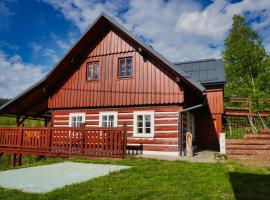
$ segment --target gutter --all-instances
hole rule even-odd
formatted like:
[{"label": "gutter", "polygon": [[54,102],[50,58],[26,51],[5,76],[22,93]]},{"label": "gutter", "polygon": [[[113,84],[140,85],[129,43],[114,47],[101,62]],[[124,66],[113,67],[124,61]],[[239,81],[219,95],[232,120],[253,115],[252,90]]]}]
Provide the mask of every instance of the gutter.
[{"label": "gutter", "polygon": [[205,101],[203,104],[199,104],[185,109],[179,111],[178,116],[178,144],[179,154],[180,156],[184,156],[184,151],[183,146],[184,142],[183,140],[182,123],[182,114],[185,112],[199,108],[204,106],[205,105]]}]

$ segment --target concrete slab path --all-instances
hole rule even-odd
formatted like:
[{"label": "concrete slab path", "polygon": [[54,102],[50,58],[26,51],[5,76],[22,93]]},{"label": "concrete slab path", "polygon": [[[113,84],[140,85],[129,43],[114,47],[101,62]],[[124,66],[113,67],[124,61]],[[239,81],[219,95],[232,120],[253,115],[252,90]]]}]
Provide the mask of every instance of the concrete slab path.
[{"label": "concrete slab path", "polygon": [[170,161],[178,160],[190,162],[210,163],[216,163],[217,161],[214,157],[215,151],[204,150],[204,151],[195,152],[194,154],[195,155],[191,157],[183,156],[176,156],[152,155],[147,155],[141,154],[143,155],[138,155],[138,157],[149,158],[153,158],[163,160],[172,160]]},{"label": "concrete slab path", "polygon": [[40,166],[25,168],[4,171],[0,172],[0,187],[8,188],[12,189],[16,189],[27,192],[38,193],[44,193],[49,192],[57,188],[60,188],[64,186],[89,180],[98,177],[107,175],[112,172],[130,168],[129,166],[110,165],[102,164],[74,163],[76,162],[65,162],[61,163]]}]

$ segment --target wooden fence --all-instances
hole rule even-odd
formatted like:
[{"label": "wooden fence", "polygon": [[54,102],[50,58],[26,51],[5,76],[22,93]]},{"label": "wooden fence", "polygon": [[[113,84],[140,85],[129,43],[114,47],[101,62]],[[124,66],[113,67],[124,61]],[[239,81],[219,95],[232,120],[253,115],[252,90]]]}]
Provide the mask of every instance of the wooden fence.
[{"label": "wooden fence", "polygon": [[229,115],[248,116],[246,115],[253,116],[258,116],[258,112],[262,117],[269,117],[270,115],[270,99],[268,98],[260,98],[256,99],[246,98],[226,98],[228,99],[224,99],[224,104],[225,114]]},{"label": "wooden fence", "polygon": [[65,157],[74,156],[92,156],[115,157],[122,157],[126,156],[126,143],[127,145],[126,124],[122,128],[95,128],[81,127],[77,128],[61,127],[37,127],[33,128],[21,127],[0,127],[0,152],[4,153],[29,154],[49,156],[61,156]]}]

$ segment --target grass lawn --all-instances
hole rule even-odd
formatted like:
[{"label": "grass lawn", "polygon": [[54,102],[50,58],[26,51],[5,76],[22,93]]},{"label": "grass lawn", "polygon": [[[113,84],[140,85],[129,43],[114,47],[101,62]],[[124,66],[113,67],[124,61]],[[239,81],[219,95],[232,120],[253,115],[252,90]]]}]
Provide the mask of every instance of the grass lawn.
[{"label": "grass lawn", "polygon": [[[13,117],[0,116],[0,126],[16,126],[16,119],[17,118]],[[44,126],[44,122],[41,120],[32,120],[28,119],[24,121],[24,125],[27,126],[35,127],[38,126]]]},{"label": "grass lawn", "polygon": [[[241,165],[236,162],[228,161],[225,163],[208,164],[204,163],[189,163],[178,161],[162,161],[154,159],[128,158],[120,160],[87,159],[81,158],[73,158],[72,161],[80,162],[101,163],[126,165],[133,166],[130,169],[112,173],[107,176],[98,178],[78,184],[71,185],[45,194],[37,194],[25,193],[14,190],[0,188],[0,200],[13,199],[20,199],[24,200],[29,199],[97,199],[164,199],[168,200],[173,199],[250,199],[270,199],[270,167],[258,168],[252,168]],[[42,161],[34,164],[26,165],[26,167],[64,161],[64,159],[58,158],[56,159]]]}]

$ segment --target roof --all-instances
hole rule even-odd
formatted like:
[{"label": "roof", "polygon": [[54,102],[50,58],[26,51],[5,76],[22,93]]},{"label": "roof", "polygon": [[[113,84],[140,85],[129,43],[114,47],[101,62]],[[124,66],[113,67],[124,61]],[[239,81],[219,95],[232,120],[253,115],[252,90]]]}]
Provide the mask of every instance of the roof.
[{"label": "roof", "polygon": [[204,85],[220,84],[225,83],[224,63],[222,59],[206,59],[204,60],[198,60],[194,61],[180,62],[174,63],[178,68],[182,70],[189,75],[198,82],[199,82]]},{"label": "roof", "polygon": [[[59,80],[58,76],[62,73],[65,73],[66,69],[70,68],[80,57],[81,53],[85,48],[89,48],[89,44],[93,43],[94,38],[99,36],[101,31],[103,31],[107,24],[112,26],[127,36],[138,46],[147,54],[153,57],[167,67],[170,73],[173,73],[176,77],[179,76],[183,81],[185,83],[200,93],[204,92],[205,88],[198,82],[196,81],[189,75],[175,65],[170,62],[160,54],[133,35],[126,29],[120,24],[106,14],[102,12],[98,18],[91,24],[87,30],[71,48],[67,52],[59,61],[48,73],[45,77],[35,84],[28,89],[23,92],[10,101],[0,107],[0,114],[7,114],[7,113],[15,115],[22,114],[30,116],[31,115],[33,116],[39,112],[38,114],[42,113],[40,105],[38,105],[42,103],[42,109],[44,114],[47,107],[46,102],[49,98],[49,94],[55,87],[55,83]],[[32,110],[32,113],[29,111]],[[26,101],[28,105],[26,105]]]}]

